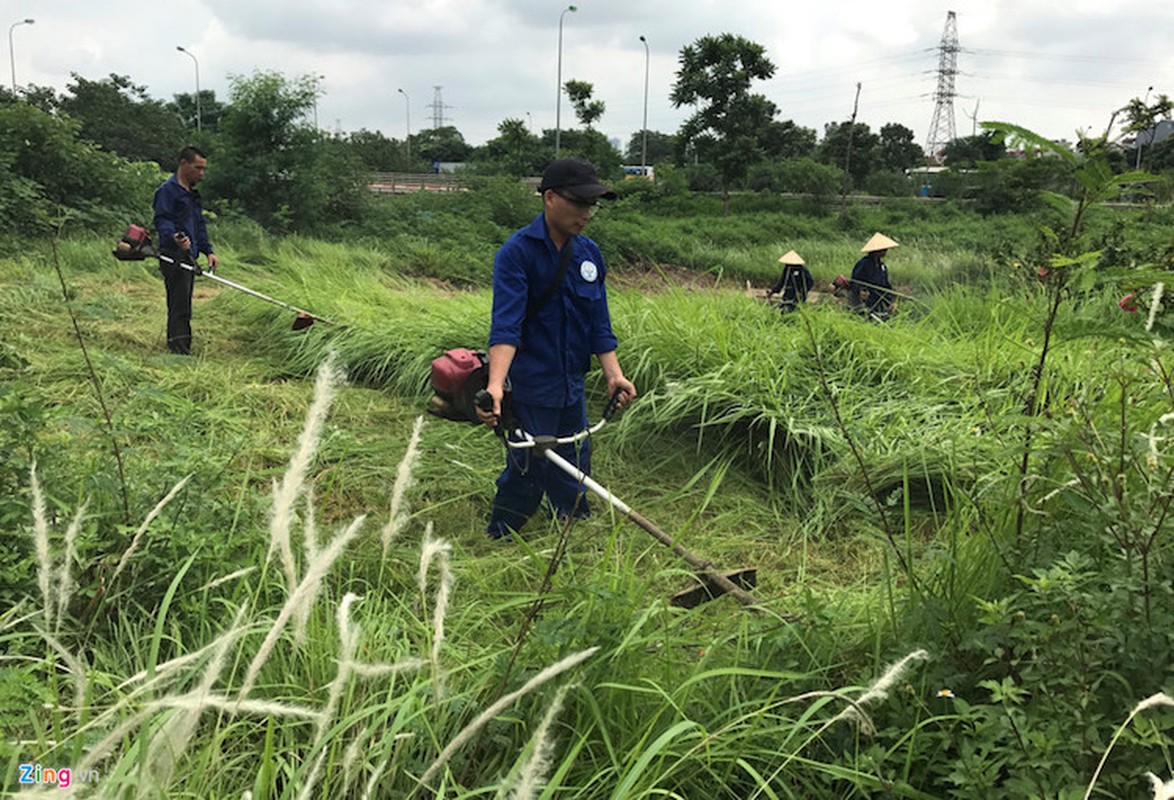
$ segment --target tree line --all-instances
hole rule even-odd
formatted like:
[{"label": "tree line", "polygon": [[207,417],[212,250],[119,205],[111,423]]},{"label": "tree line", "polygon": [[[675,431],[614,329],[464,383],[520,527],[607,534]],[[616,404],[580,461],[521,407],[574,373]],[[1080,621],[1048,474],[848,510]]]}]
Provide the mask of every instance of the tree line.
[{"label": "tree line", "polygon": [[[637,131],[621,152],[595,127],[607,110],[589,82],[571,78],[563,86],[581,128],[533,133],[521,119],[502,119],[495,137],[479,147],[470,145],[455,126],[424,129],[401,141],[370,129],[335,135],[317,128],[315,109],[321,89],[317,76],[288,77],[273,71],[230,77],[230,99],[224,103],[210,90],[159,101],[125,75],[91,80],[75,73],[63,93],[32,85],[14,94],[0,88],[0,210],[9,220],[0,229],[40,229],[63,208],[83,224],[141,201],[160,171],[170,172],[180,147],[193,143],[211,155],[214,165],[203,186],[207,204],[222,213],[241,213],[271,230],[311,232],[355,218],[364,211],[366,176],[375,171],[425,172],[438,162],[458,162],[469,175],[520,177],[539,174],[555,153],[557,135],[560,153],[590,158],[606,178],[617,179],[623,163],[651,163],[667,185],[728,195],[730,191],[793,192],[826,197],[851,190],[884,195],[910,195],[921,189],[906,173],[926,161],[909,128],[890,122],[874,132],[869,125],[853,120],[826,123],[821,133],[780,117],[780,108],[753,88],[776,70],[762,46],[732,33],[703,37],[683,48],[670,102],[693,111],[677,132]],[[1007,145],[988,132],[950,142],[942,155],[954,173],[935,176],[934,194],[972,197],[990,211],[1018,210],[1042,189],[1069,191],[1062,165],[1043,159],[1007,159]],[[1114,149],[1114,169],[1174,170],[1173,137],[1138,150]],[[1169,98],[1160,94],[1153,104],[1135,99],[1119,111],[1141,143],[1171,111]]]}]

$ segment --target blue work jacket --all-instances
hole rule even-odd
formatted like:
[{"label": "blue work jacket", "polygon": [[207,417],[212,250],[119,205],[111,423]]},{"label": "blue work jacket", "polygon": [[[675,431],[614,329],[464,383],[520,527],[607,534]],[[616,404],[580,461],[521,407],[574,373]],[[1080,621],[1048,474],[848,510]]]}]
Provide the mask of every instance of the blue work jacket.
[{"label": "blue work jacket", "polygon": [[516,232],[496,253],[493,280],[493,305],[489,345],[508,344],[518,348],[508,375],[517,401],[546,408],[566,407],[583,402],[585,377],[592,356],[614,351],[618,343],[612,330],[605,286],[606,267],[599,247],[583,235],[571,236],[563,246],[572,248],[560,287],[527,323],[526,309],[543,295],[556,277],[561,257],[549,235],[543,214],[539,214],[528,226]]},{"label": "blue work jacket", "polygon": [[868,290],[870,294],[866,302],[871,311],[888,311],[891,305],[892,299],[891,291],[892,287],[888,275],[887,268],[882,259],[871,254],[867,254],[856,263],[851,276],[852,288],[857,295],[862,290]]},{"label": "blue work jacket", "polygon": [[198,191],[185,189],[174,175],[158,187],[154,197],[154,224],[159,236],[159,250],[173,254],[179,251],[173,240],[178,231],[186,232],[191,241],[191,255],[195,258],[202,253],[210,255],[213,251],[208,236]]}]

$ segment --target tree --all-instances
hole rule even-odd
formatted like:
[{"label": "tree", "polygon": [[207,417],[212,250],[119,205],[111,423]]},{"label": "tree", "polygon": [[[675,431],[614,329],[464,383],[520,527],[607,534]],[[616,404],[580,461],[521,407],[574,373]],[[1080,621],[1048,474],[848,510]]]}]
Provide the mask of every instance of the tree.
[{"label": "tree", "polygon": [[955,139],[946,145],[943,152],[943,156],[945,163],[954,168],[974,168],[978,162],[999,160],[1005,156],[1006,148],[1001,138],[996,139],[994,131],[986,131],[977,135]]},{"label": "tree", "polygon": [[366,129],[361,129],[350,134],[345,140],[348,147],[354,156],[358,158],[369,171],[393,171],[407,167],[403,143],[387,137],[379,131],[370,131]]},{"label": "tree", "polygon": [[512,118],[503,120],[498,126],[499,136],[487,142],[475,156],[482,172],[499,173],[520,177],[541,173],[550,157],[539,138],[532,134],[521,119]]},{"label": "tree", "polygon": [[180,117],[189,130],[199,129],[204,132],[214,133],[218,130],[220,121],[227,108],[217,100],[213,90],[201,90],[199,94],[199,103],[197,107],[195,93],[182,93],[174,95],[172,101],[167,107]]},{"label": "tree", "polygon": [[69,229],[120,230],[130,221],[150,224],[149,212],[152,193],[163,177],[156,165],[141,162],[132,163],[80,137],[80,122],[67,116],[52,115],[29,103],[0,103],[0,233],[18,233],[41,237],[63,220],[68,220]]},{"label": "tree", "polygon": [[600,119],[605,109],[604,101],[592,100],[593,84],[584,81],[568,80],[563,86],[579,120],[587,129],[593,129],[593,124]]},{"label": "tree", "polygon": [[177,153],[187,142],[187,132],[180,118],[162,102],[148,97],[145,87],[133,84],[129,77],[113,74],[99,81],[90,81],[72,72],[73,83],[67,86],[67,94],[60,100],[60,109],[81,123],[81,135],[106,150],[133,160],[155,162],[165,169],[174,168]]},{"label": "tree", "polygon": [[210,167],[206,181],[207,194],[236,202],[251,217],[270,229],[308,232],[353,218],[365,194],[363,163],[341,143],[323,137],[308,120],[318,91],[318,77],[306,76],[290,81],[278,72],[256,72],[250,77],[230,76],[232,99],[219,127],[224,152],[209,153]]},{"label": "tree", "polygon": [[898,123],[889,123],[881,127],[879,134],[879,161],[882,169],[902,173],[906,170],[923,162],[924,158],[922,148],[915,143],[913,131]]},{"label": "tree", "polygon": [[720,177],[723,196],[723,210],[728,213],[729,188],[744,181],[750,166],[762,158],[762,135],[776,113],[776,106],[761,95],[749,92],[752,81],[769,79],[775,73],[775,65],[767,58],[763,47],[742,37],[727,33],[716,36],[705,36],[681,49],[678,76],[669,97],[675,108],[692,104],[699,108],[682,126],[678,135],[678,146],[682,151],[692,149],[698,157],[714,164]]},{"label": "tree", "polygon": [[844,169],[851,137],[851,159],[848,170],[853,185],[861,186],[876,166],[877,161],[876,154],[880,140],[866,123],[833,123],[825,124],[825,135],[817,149],[817,160]]},{"label": "tree", "polygon": [[[560,147],[562,156],[579,156],[592,162],[601,178],[608,179],[619,177],[622,158],[620,151],[611,144],[603,133],[592,129],[582,130],[561,130]],[[554,129],[544,131],[543,144],[549,154],[553,154],[555,134]]]},{"label": "tree", "polygon": [[424,160],[430,164],[436,162],[466,162],[473,148],[464,139],[461,133],[453,126],[441,126],[443,127],[422,130],[411,137],[412,145],[412,152],[417,160]]},{"label": "tree", "polygon": [[[1151,105],[1142,100],[1134,97],[1122,110],[1126,118],[1125,131],[1135,133],[1131,150],[1133,156],[1130,160],[1131,165],[1140,168],[1142,159],[1146,153],[1146,148],[1153,143],[1154,132],[1159,121],[1168,118],[1174,108],[1174,102],[1166,94],[1160,94]],[[1141,152],[1137,153],[1140,146]]]},{"label": "tree", "polygon": [[[676,136],[649,130],[647,134],[647,164],[657,164],[672,159],[677,149]],[[644,151],[644,132],[640,131],[632,135],[624,154],[625,164],[640,164],[642,155]]]},{"label": "tree", "polygon": [[815,130],[797,125],[791,119],[782,121],[771,121],[763,133],[763,148],[766,156],[777,159],[803,158],[813,155],[816,145],[817,135]]}]

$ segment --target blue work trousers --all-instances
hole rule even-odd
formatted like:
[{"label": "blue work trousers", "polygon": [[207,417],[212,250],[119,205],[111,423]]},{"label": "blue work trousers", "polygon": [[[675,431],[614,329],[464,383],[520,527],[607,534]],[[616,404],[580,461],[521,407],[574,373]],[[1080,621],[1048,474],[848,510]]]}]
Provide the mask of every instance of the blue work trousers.
[{"label": "blue work trousers", "polygon": [[[505,467],[497,480],[497,490],[487,529],[489,537],[498,538],[507,535],[509,530],[518,531],[538,508],[545,494],[558,518],[586,517],[590,513],[586,496],[578,480],[532,449],[517,450],[509,448]],[[577,405],[560,408],[549,408],[527,405],[513,400],[511,408],[518,425],[532,435],[568,436],[587,428],[586,405],[581,400]],[[576,445],[560,445],[554,450],[583,473],[590,473],[590,445],[586,440]]]}]

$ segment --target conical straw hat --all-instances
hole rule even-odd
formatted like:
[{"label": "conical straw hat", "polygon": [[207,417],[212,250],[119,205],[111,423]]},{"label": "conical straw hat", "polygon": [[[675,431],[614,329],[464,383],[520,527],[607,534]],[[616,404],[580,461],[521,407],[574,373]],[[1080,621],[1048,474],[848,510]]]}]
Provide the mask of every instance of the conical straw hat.
[{"label": "conical straw hat", "polygon": [[885,250],[899,246],[899,243],[878,232],[876,232],[868,241],[860,252],[869,253],[880,250]]},{"label": "conical straw hat", "polygon": [[777,260],[779,261],[777,262],[788,265],[803,265],[806,263],[793,248]]}]

